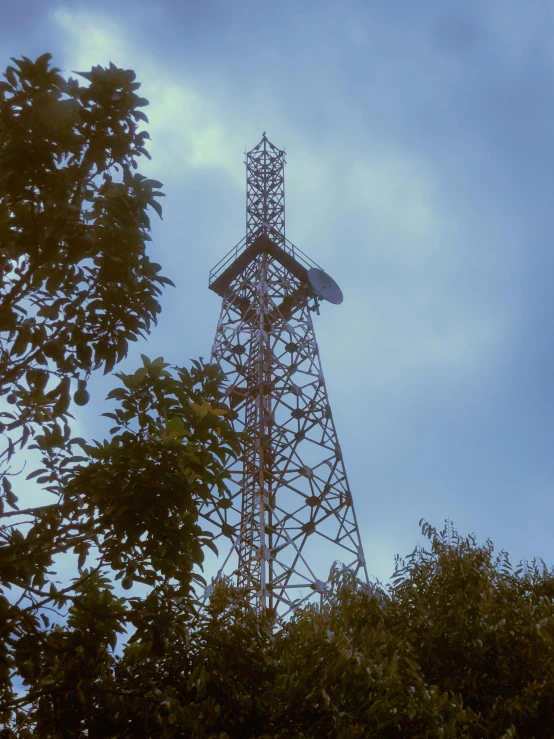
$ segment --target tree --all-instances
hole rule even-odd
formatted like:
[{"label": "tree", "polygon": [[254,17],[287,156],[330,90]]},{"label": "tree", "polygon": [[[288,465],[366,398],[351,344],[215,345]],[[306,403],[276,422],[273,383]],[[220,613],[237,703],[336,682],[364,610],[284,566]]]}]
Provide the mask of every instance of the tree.
[{"label": "tree", "polygon": [[[105,648],[125,619],[122,615],[99,614],[92,639],[89,603],[98,599],[95,590],[73,610],[68,630],[53,632],[48,638],[68,640],[65,653],[52,645],[46,653],[58,656],[41,664],[39,676],[59,692],[43,693],[32,714],[42,736],[89,736],[132,737],[136,736],[283,739],[287,737],[469,737],[542,739],[551,736],[554,711],[554,576],[540,561],[513,570],[505,553],[495,556],[491,541],[480,547],[473,537],[462,538],[449,526],[441,533],[423,524],[431,545],[427,551],[419,547],[404,561],[399,559],[391,586],[363,585],[337,564],[331,576],[332,587],[321,607],[306,607],[278,629],[267,615],[257,613],[242,593],[227,582],[220,583],[206,608],[176,609],[173,596],[163,599],[155,592],[135,605],[136,632],[116,658]],[[59,681],[66,670],[72,670],[64,682]],[[102,658],[96,656],[102,644]]]},{"label": "tree", "polygon": [[[187,629],[197,616],[193,582],[205,583],[198,573],[205,547],[214,545],[198,524],[198,504],[216,491],[225,495],[224,458],[236,452],[236,437],[224,417],[227,411],[222,404],[222,377],[219,368],[196,362],[190,371],[179,367],[171,373],[161,358],[151,362],[144,356],[144,366],[131,375],[117,373],[123,385],[109,393],[119,404],[112,416],[115,424],[110,441],[89,445],[79,441],[86,457],[74,457],[72,440],[48,441],[43,457],[44,485],[59,496],[59,503],[28,511],[30,526],[26,536],[14,527],[0,549],[0,573],[3,583],[18,587],[17,603],[0,596],[0,613],[4,646],[4,679],[11,670],[24,679],[26,694],[18,698],[7,681],[1,700],[6,714],[14,717],[19,736],[25,736],[25,725],[35,727],[39,736],[85,736],[107,736],[107,726],[118,726],[117,716],[125,713],[110,708],[135,696],[141,703],[141,727],[159,719],[159,700],[150,708],[147,700],[160,691],[149,672],[137,683],[123,687],[116,668],[120,663],[113,654],[119,634],[131,636],[125,653],[162,673],[177,641],[186,640]],[[60,589],[53,581],[57,555],[71,551],[78,556],[78,574]],[[129,592],[137,582],[141,589],[126,596],[113,593],[116,582]],[[134,736],[133,729],[123,736]]]},{"label": "tree", "polygon": [[[155,683],[167,692],[173,722],[153,736],[236,737],[280,738],[291,737],[469,737],[544,739],[552,737],[554,704],[554,575],[539,561],[513,570],[505,552],[495,555],[491,541],[480,547],[473,537],[459,537],[450,524],[440,533],[424,522],[423,531],[431,543],[427,551],[419,547],[404,561],[399,558],[391,586],[357,584],[352,574],[336,565],[331,577],[332,588],[321,608],[305,607],[276,632],[232,587],[221,587],[208,612],[190,634],[188,643],[174,644],[171,664],[166,663]],[[143,667],[125,651],[117,668],[121,686],[130,689],[129,669],[135,677]],[[115,736],[131,736],[121,730]]]},{"label": "tree", "polygon": [[[145,147],[146,131],[138,131],[138,124],[148,119],[140,109],[149,102],[135,93],[140,86],[131,70],[97,67],[78,75],[90,83],[82,87],[73,77],[66,81],[50,64],[51,54],[44,54],[34,62],[24,57],[8,67],[0,86],[0,394],[13,409],[1,413],[0,432],[7,445],[0,452],[0,467],[4,492],[2,503],[13,504],[10,463],[17,449],[22,449],[39,425],[56,434],[63,427],[71,401],[71,387],[77,388],[72,400],[79,406],[87,402],[86,380],[92,370],[102,367],[108,373],[126,355],[129,342],[147,334],[160,309],[158,298],[162,285],[170,283],[146,254],[145,243],[150,240],[148,206],[160,214],[161,183],[134,172],[138,156],[149,156]],[[122,182],[114,181],[115,172],[122,172]]]},{"label": "tree", "polygon": [[[167,648],[161,625],[168,617],[180,629],[195,613],[193,587],[205,546],[214,546],[198,525],[198,504],[209,495],[225,492],[224,458],[236,449],[236,438],[225,418],[221,370],[197,361],[190,370],[143,357],[143,366],[133,374],[117,374],[121,384],[109,394],[118,405],[109,415],[115,423],[107,442],[90,444],[71,435],[71,388],[75,405],[87,403],[86,381],[93,370],[103,368],[106,374],[126,356],[128,343],[147,333],[156,319],[162,285],[171,283],[145,253],[150,229],[149,206],[161,216],[159,183],[134,172],[149,134],[137,131],[147,100],[138,97],[134,72],[113,66],[79,73],[89,84],[82,88],[75,79],[64,80],[45,53],[34,62],[24,57],[8,68],[0,88],[0,394],[12,408],[1,412],[0,474],[2,479],[0,546],[0,723],[12,725],[19,736],[78,733],[95,705],[105,706],[118,634],[130,633],[133,644],[150,645],[157,656]],[[51,501],[35,508],[19,507],[16,493],[21,453],[26,446],[40,455],[39,465],[26,476],[37,481]],[[75,555],[75,576],[60,585],[55,579],[61,556]],[[113,592],[118,580],[128,597]],[[23,691],[14,689],[14,680],[23,684]]]},{"label": "tree", "polygon": [[391,587],[356,585],[350,573],[335,570],[333,591],[323,609],[302,611],[281,634],[277,652],[282,677],[278,694],[273,693],[273,706],[277,706],[276,726],[287,720],[291,727],[288,735],[309,736],[428,737],[551,737],[554,705],[554,575],[540,561],[513,569],[505,552],[495,556],[491,541],[480,547],[473,537],[462,538],[449,525],[440,533],[424,522],[422,528],[430,543],[428,551],[418,547],[405,562],[399,558]]}]

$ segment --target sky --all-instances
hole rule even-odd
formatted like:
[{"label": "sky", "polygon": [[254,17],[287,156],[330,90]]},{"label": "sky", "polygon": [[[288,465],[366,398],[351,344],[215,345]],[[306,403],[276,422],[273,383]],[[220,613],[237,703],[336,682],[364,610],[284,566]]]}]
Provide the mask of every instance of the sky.
[{"label": "sky", "polygon": [[[407,555],[422,538],[418,524],[421,517],[440,529],[448,517],[458,531],[507,550],[514,562],[539,557],[554,566],[554,297],[554,206],[554,6],[547,1],[399,0],[393,3],[319,0],[202,0],[73,3],[23,0],[4,5],[0,30],[0,69],[14,57],[50,54],[66,75],[110,63],[135,70],[149,105],[152,162],[143,162],[138,170],[165,183],[164,220],[154,222],[151,256],[177,284],[163,295],[161,321],[148,340],[135,347],[120,369],[136,369],[141,352],[180,365],[211,352],[221,300],[207,288],[209,270],[245,233],[245,151],[255,147],[265,130],[274,145],[286,149],[286,237],[319,263],[340,285],[346,298],[341,306],[324,304],[315,324],[326,382],[347,469],[370,575],[386,581],[394,570],[394,554]],[[102,401],[116,380],[96,376],[90,384],[96,400],[79,414],[79,434],[101,439],[107,432]]]}]

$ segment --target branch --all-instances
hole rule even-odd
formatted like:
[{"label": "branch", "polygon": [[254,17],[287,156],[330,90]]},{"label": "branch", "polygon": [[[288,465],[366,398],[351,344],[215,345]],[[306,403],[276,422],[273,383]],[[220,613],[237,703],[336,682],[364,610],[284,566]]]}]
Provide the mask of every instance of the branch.
[{"label": "branch", "polygon": [[2,518],[21,515],[32,515],[36,517],[38,514],[37,512],[53,509],[54,507],[59,505],[58,503],[54,503],[34,508],[30,508],[11,512],[6,512],[2,514]]}]

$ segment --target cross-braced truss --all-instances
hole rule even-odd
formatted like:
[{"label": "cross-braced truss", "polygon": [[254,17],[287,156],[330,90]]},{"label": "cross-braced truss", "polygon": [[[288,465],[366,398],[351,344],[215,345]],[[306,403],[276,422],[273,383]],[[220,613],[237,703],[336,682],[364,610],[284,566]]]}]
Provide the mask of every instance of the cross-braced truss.
[{"label": "cross-braced truss", "polygon": [[269,142],[264,132],[262,140],[256,147],[246,154],[247,184],[247,199],[246,240],[248,245],[261,233],[270,233],[274,241],[281,246],[285,240],[285,207],[284,176],[285,152],[278,149]]},{"label": "cross-braced truss", "polygon": [[270,145],[266,137],[247,157],[247,237],[210,275],[210,286],[224,298],[211,358],[228,374],[228,400],[237,430],[248,434],[239,460],[228,464],[231,497],[220,500],[216,507],[206,505],[200,514],[211,524],[219,550],[226,555],[220,570],[235,576],[238,587],[246,589],[258,606],[274,609],[282,618],[301,603],[325,593],[330,567],[337,559],[367,582],[367,573],[351,495],[326,390],[311,314],[317,305],[305,269],[315,264],[286,240],[284,233],[284,154]]}]

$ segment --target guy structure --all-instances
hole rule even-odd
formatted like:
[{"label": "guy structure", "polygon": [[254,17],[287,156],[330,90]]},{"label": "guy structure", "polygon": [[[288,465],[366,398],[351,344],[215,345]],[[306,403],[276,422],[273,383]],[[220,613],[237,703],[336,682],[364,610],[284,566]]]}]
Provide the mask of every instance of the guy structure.
[{"label": "guy structure", "polygon": [[217,546],[225,557],[219,573],[232,575],[238,587],[244,589],[260,609],[271,609],[282,618],[304,602],[324,596],[331,567],[336,561],[353,570],[361,580],[369,581],[352,498],[328,398],[312,318],[321,301],[342,303],[342,293],[334,281],[285,237],[284,152],[271,144],[264,133],[261,142],[246,155],[247,185],[246,236],[211,271],[208,286],[223,299],[211,360],[228,373],[228,402],[233,412],[235,428],[248,434],[239,459],[229,463],[231,497],[201,511],[215,533]]}]

